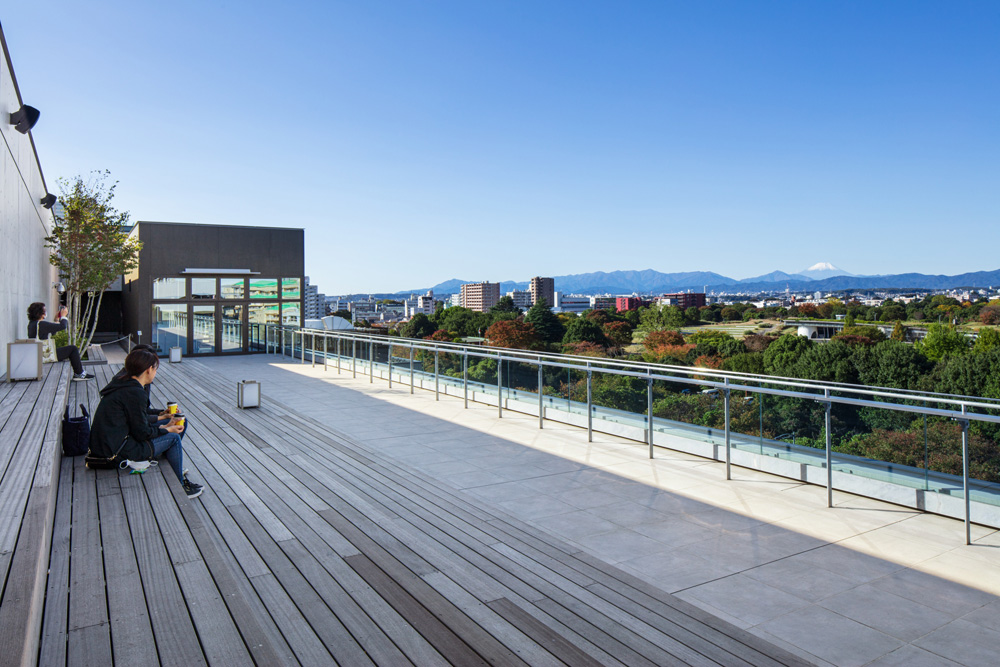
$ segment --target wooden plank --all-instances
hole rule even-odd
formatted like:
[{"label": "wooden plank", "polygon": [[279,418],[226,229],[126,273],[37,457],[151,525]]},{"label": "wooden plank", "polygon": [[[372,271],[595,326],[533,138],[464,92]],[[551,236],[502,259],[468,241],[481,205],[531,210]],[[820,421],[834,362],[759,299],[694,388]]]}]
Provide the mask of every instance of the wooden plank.
[{"label": "wooden plank", "polygon": [[207,664],[200,643],[157,526],[156,521],[141,483],[141,475],[121,475],[121,484],[125,507],[142,582],[142,587],[146,595],[148,611],[158,650],[160,660],[185,664]]},{"label": "wooden plank", "polygon": [[333,613],[275,542],[245,507],[229,508],[235,519],[272,571],[274,576],[302,614],[328,651],[337,661],[346,664],[371,664],[370,660]]},{"label": "wooden plank", "polygon": [[66,659],[69,607],[69,585],[71,510],[73,486],[74,460],[70,458],[63,458],[60,464],[60,472],[46,587],[45,602],[41,631],[41,640],[39,665],[66,665]]},{"label": "wooden plank", "polygon": [[95,656],[99,659],[106,655],[110,661],[111,651],[110,633],[105,586],[105,570],[94,566],[103,560],[96,492],[93,473],[88,475],[82,459],[73,459],[73,492],[69,592],[68,641],[68,664],[83,663]]},{"label": "wooden plank", "polygon": [[402,616],[408,620],[413,626],[437,651],[454,665],[469,666],[490,664],[487,660],[474,651],[460,636],[453,631],[449,623],[433,611],[426,608],[396,581],[372,563],[362,552],[346,559],[353,569],[384,599]]},{"label": "wooden plank", "polygon": [[565,663],[577,667],[600,666],[601,662],[595,659],[569,642],[559,633],[526,612],[506,598],[500,598],[488,603],[491,609],[527,635],[531,637],[541,646]]},{"label": "wooden plank", "polygon": [[288,592],[272,573],[255,577],[250,580],[253,587],[269,610],[298,662],[306,667],[333,665],[337,664],[330,652]]},{"label": "wooden plank", "polygon": [[[146,596],[143,587],[121,491],[117,488],[117,493],[98,495],[101,542],[103,550],[104,570],[108,575],[106,590],[109,620],[111,624],[112,651],[117,663],[129,665],[155,664],[158,660],[155,641],[147,606]],[[117,475],[110,471],[99,471],[113,473],[107,477],[114,479],[117,486]],[[92,568],[98,563],[91,563]]]}]

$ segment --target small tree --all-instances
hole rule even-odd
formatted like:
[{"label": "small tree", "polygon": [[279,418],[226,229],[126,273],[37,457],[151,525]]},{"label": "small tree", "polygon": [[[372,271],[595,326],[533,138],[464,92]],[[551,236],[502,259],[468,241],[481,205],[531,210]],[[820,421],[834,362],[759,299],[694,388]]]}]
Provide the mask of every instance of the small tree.
[{"label": "small tree", "polygon": [[[45,247],[51,248],[50,261],[58,270],[67,288],[67,301],[70,307],[69,343],[84,351],[88,347],[96,330],[98,315],[104,292],[117,278],[137,267],[141,245],[138,239],[129,237],[128,228],[129,213],[116,210],[111,204],[118,181],[108,184],[109,171],[94,171],[89,182],[77,175],[72,181],[62,179],[58,181],[61,192],[59,212],[52,235],[45,238]],[[85,313],[80,314],[83,293],[90,294]]]}]

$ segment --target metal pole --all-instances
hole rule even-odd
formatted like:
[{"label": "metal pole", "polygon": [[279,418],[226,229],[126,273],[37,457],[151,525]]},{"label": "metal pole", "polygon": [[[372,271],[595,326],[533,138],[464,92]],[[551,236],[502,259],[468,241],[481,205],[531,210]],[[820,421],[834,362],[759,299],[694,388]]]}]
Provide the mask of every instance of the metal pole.
[{"label": "metal pole", "polygon": [[336,339],[337,347],[337,369],[338,375],[341,374],[341,339],[338,335]]},{"label": "metal pole", "polygon": [[316,352],[315,333],[311,333],[312,349],[312,367],[315,367],[316,361]]},{"label": "metal pole", "polygon": [[356,339],[352,339],[352,378],[356,378],[356,362],[357,358],[356,351],[356,343],[357,343]]},{"label": "metal pole", "polygon": [[373,383],[374,354],[374,348],[375,342],[374,340],[370,340],[368,345],[369,349],[369,372],[370,384]]},{"label": "metal pole", "polygon": [[[970,463],[969,446],[968,435],[969,423],[967,419],[961,420],[962,434],[963,476],[963,488],[965,515],[965,522],[966,544],[971,546],[971,510],[969,492],[970,471],[969,473]],[[962,404],[962,414],[966,414],[966,405]]]},{"label": "metal pole", "polygon": [[438,401],[439,399],[439,353],[436,345],[435,347],[434,352],[435,393],[435,400]]},{"label": "metal pole", "polygon": [[727,377],[724,382],[727,386],[724,391],[724,416],[725,438],[726,479],[731,481],[731,436],[730,409],[731,393],[728,387],[729,380]]},{"label": "metal pole", "polygon": [[281,349],[281,353],[282,359],[285,355],[284,354],[284,345],[285,333],[284,328],[280,329],[281,337],[280,345]]},{"label": "metal pole", "polygon": [[826,435],[825,439],[826,455],[827,481],[827,494],[828,508],[833,508],[832,446],[832,423],[831,419],[832,403],[829,401],[830,395],[829,389],[824,389],[824,395],[827,399],[825,413],[825,427]]},{"label": "metal pole", "polygon": [[587,393],[587,420],[588,442],[593,442],[593,437],[592,418],[593,414],[592,399],[592,372],[589,361],[587,367],[586,391]]},{"label": "metal pole", "polygon": [[410,379],[410,390],[411,396],[414,392],[414,348],[411,343],[409,353]]},{"label": "metal pole", "polygon": [[653,380],[650,376],[647,381],[647,439],[649,451],[649,458],[654,459],[653,446]]},{"label": "metal pole", "polygon": [[498,353],[497,362],[497,384],[498,406],[498,418],[502,418],[502,358]]},{"label": "metal pole", "polygon": [[300,336],[301,354],[300,359],[300,363],[304,365],[305,351],[306,353],[305,342],[305,332],[300,330],[299,334]]},{"label": "metal pole", "polygon": [[[268,328],[265,324],[264,331],[264,340],[265,354],[270,353],[268,337]],[[131,339],[130,342],[131,344]]]},{"label": "metal pole", "polygon": [[463,381],[464,403],[464,408],[468,409],[468,350],[463,350]]},{"label": "metal pole", "polygon": [[388,378],[389,388],[392,389],[392,344],[390,340],[387,345],[388,374]]},{"label": "metal pole", "polygon": [[543,398],[543,366],[541,362],[541,358],[539,358],[538,367],[538,384],[537,388],[538,392],[538,415],[539,429],[543,428],[544,415]]},{"label": "metal pole", "polygon": [[323,354],[324,371],[328,370],[328,337],[325,333],[323,336],[324,346],[324,356]]}]

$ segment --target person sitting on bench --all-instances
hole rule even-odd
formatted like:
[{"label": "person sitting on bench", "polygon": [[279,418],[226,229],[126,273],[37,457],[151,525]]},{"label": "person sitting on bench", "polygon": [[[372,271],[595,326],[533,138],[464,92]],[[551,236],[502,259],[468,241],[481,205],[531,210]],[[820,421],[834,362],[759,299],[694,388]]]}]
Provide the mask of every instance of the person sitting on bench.
[{"label": "person sitting on bench", "polygon": [[190,481],[183,470],[183,451],[180,434],[186,428],[174,418],[165,426],[156,426],[150,423],[148,412],[148,399],[144,389],[155,377],[159,364],[158,355],[147,349],[135,349],[125,359],[125,376],[117,376],[100,392],[101,400],[94,415],[91,429],[90,448],[93,455],[109,458],[117,452],[124,460],[122,466],[137,472],[144,472],[149,466],[150,461],[161,455],[166,457],[189,499],[201,495],[203,487]]},{"label": "person sitting on bench", "polygon": [[[147,399],[147,407],[146,411],[150,423],[155,426],[166,426],[173,420],[173,416],[165,409],[153,408],[151,401],[151,383],[144,387]],[[147,344],[138,344],[133,347],[131,351],[144,349],[156,355],[156,349]],[[127,369],[123,367],[114,377],[114,379],[128,379]],[[178,434],[182,441],[190,423],[190,417],[186,417],[185,428]]]},{"label": "person sitting on bench", "polygon": [[[56,319],[58,324],[44,321],[46,314],[46,305],[41,302],[36,302],[29,305],[28,310],[28,337],[33,339],[46,340],[52,335],[68,328],[69,323],[66,317],[68,310],[65,306],[60,306]],[[56,354],[57,360],[62,361],[69,359],[74,372],[73,381],[85,381],[95,377],[84,372],[78,347],[73,344],[56,348]]]}]

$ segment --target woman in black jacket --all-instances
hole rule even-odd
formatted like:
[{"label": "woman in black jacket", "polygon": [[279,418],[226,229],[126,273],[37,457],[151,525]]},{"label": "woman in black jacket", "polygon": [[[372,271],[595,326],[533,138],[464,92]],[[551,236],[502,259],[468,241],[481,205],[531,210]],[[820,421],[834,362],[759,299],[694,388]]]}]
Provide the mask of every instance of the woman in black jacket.
[{"label": "woman in black jacket", "polygon": [[135,349],[125,359],[125,375],[118,374],[101,392],[101,401],[94,415],[90,440],[90,450],[96,456],[110,457],[118,451],[124,466],[140,472],[146,470],[149,461],[164,454],[190,499],[202,494],[203,487],[188,480],[183,470],[183,452],[180,434],[186,428],[173,419],[163,426],[151,425],[148,415],[148,399],[144,387],[152,382],[155,377],[159,363],[157,355],[147,349]]},{"label": "woman in black jacket", "polygon": [[[51,335],[67,329],[69,323],[66,317],[68,311],[65,306],[60,306],[56,319],[60,320],[58,324],[44,321],[46,314],[46,305],[41,302],[36,302],[29,305],[27,313],[29,321],[28,328],[28,337],[40,340],[46,340]],[[56,348],[56,356],[59,361],[69,360],[74,370],[73,381],[89,380],[95,377],[84,372],[78,348],[74,344]]]}]

